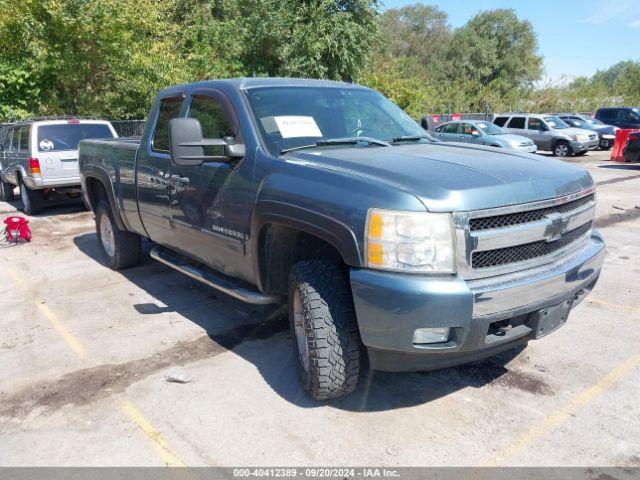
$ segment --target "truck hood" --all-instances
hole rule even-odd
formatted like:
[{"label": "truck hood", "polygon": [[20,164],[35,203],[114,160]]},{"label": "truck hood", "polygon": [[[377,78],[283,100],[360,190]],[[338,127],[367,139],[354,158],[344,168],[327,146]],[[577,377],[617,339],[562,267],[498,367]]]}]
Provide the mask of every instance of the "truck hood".
[{"label": "truck hood", "polygon": [[337,171],[344,174],[359,176],[400,189],[418,197],[429,211],[451,212],[492,208],[553,198],[577,192],[593,186],[593,181],[585,169],[562,161],[542,156],[484,147],[437,142],[429,144],[412,144],[387,147],[338,148],[297,151],[289,153],[286,158],[286,162],[303,164],[310,167]]}]

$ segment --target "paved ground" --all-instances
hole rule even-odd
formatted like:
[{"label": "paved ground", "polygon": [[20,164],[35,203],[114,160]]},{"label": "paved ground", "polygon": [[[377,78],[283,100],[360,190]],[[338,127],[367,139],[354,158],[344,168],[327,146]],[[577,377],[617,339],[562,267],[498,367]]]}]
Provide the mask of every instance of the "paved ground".
[{"label": "paved ground", "polygon": [[[314,403],[298,387],[285,318],[276,309],[251,307],[222,296],[153,261],[119,274],[108,269],[99,260],[92,215],[77,206],[54,207],[32,221],[34,242],[0,249],[0,465],[358,465],[399,466],[482,465],[517,465],[640,466],[640,409],[638,405],[640,363],[640,166],[606,163],[606,154],[592,153],[576,161],[589,169],[598,184],[598,222],[610,249],[601,280],[591,297],[577,308],[564,328],[518,352],[470,366],[424,374],[371,374],[354,395],[336,402]],[[164,381],[168,373],[192,377],[193,383],[181,384]],[[1,217],[16,210],[16,204],[0,203]]]}]

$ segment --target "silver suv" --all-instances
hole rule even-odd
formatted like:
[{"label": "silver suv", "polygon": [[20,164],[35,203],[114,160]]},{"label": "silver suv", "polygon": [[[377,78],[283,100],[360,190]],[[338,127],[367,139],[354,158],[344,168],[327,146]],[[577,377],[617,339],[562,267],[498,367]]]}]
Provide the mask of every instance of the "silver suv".
[{"label": "silver suv", "polygon": [[527,136],[536,144],[538,150],[549,151],[559,157],[566,157],[572,155],[584,155],[587,151],[596,149],[599,144],[598,136],[595,132],[579,128],[571,127],[558,117],[554,115],[544,114],[537,114],[511,113],[509,114],[499,114],[494,117],[493,123],[506,129],[511,133]]},{"label": "silver suv", "polygon": [[118,136],[109,121],[70,118],[72,119],[33,120],[17,123],[8,127],[0,153],[0,201],[13,201],[15,185],[19,187],[24,212],[30,215],[37,214],[43,209],[45,197],[55,190],[72,196],[81,194],[78,160],[78,144],[80,140],[90,138],[113,138]]}]

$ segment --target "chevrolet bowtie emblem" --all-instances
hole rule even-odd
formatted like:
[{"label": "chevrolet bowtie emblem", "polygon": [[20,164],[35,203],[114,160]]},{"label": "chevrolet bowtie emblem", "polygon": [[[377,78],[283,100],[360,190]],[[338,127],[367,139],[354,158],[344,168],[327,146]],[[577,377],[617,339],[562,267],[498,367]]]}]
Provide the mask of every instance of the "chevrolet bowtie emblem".
[{"label": "chevrolet bowtie emblem", "polygon": [[563,219],[560,215],[556,213],[546,215],[546,217],[551,223],[546,227],[544,235],[547,242],[551,242],[559,239],[564,231],[566,227],[565,223]]}]

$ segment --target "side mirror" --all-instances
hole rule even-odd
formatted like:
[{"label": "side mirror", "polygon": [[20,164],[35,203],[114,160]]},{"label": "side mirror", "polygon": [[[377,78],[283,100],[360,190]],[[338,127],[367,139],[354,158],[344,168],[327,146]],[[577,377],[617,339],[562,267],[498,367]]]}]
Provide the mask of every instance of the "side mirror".
[{"label": "side mirror", "polygon": [[[176,165],[191,166],[196,166],[208,161],[217,162],[233,163],[245,156],[245,148],[244,144],[229,143],[226,139],[203,139],[202,128],[199,120],[192,118],[174,118],[169,121],[169,135],[170,151],[172,160]],[[213,146],[223,147],[223,155],[204,155],[204,148]]]}]

